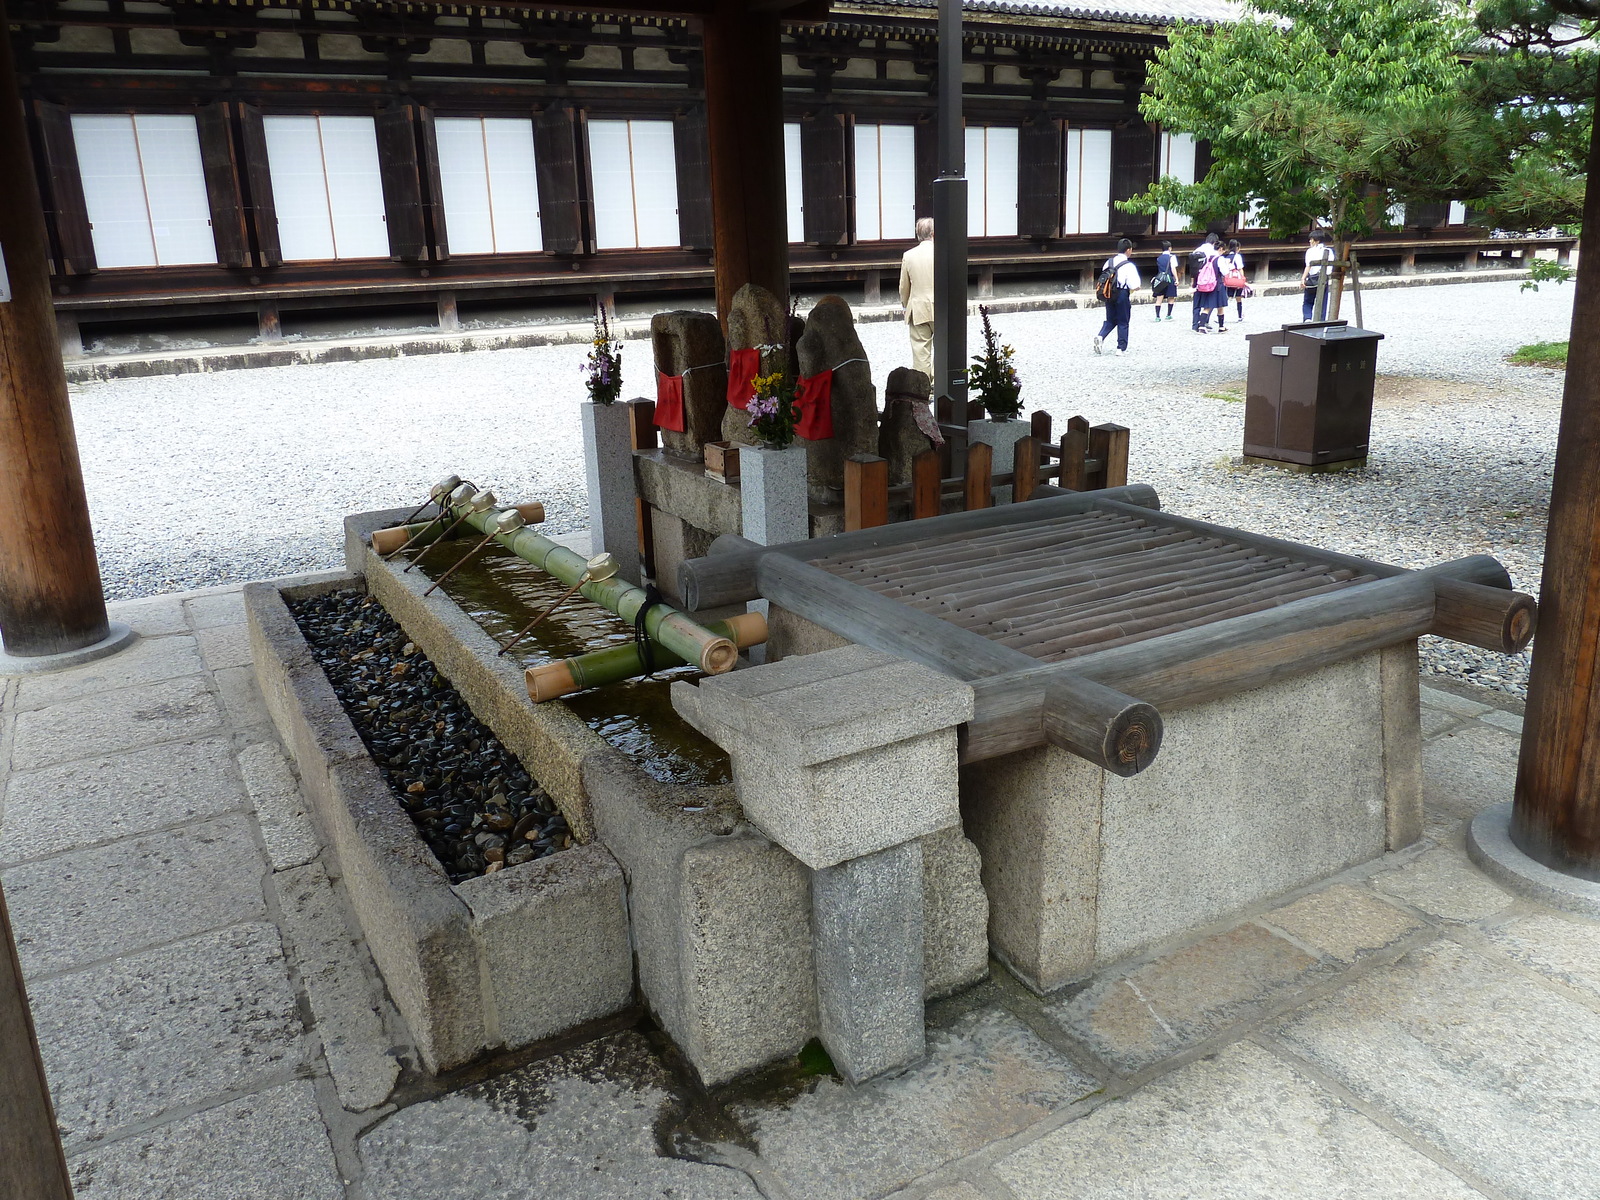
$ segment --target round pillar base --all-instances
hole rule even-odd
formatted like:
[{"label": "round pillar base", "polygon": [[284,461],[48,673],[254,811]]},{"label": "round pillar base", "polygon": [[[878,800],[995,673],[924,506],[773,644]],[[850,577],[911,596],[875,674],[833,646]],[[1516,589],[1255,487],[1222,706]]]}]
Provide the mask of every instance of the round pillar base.
[{"label": "round pillar base", "polygon": [[110,621],[108,635],[96,643],[74,650],[50,655],[25,657],[10,655],[0,649],[0,676],[46,673],[68,669],[106,657],[130,646],[138,638],[134,630],[122,622]]},{"label": "round pillar base", "polygon": [[1471,822],[1466,841],[1467,854],[1485,873],[1502,886],[1545,905],[1600,920],[1600,883],[1555,871],[1527,855],[1514,844],[1508,835],[1513,805],[1508,802],[1483,810]]}]

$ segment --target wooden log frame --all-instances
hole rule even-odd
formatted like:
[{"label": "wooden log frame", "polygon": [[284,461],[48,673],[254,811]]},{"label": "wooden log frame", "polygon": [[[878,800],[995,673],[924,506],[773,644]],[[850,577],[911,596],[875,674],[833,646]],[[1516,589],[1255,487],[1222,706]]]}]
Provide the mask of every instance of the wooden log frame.
[{"label": "wooden log frame", "polygon": [[[1536,609],[1531,598],[1510,590],[1505,568],[1490,556],[1472,556],[1421,570],[1410,570],[1162,513],[1159,522],[1344,577],[1300,596],[1288,591],[1266,607],[1115,645],[1093,647],[1065,662],[1045,662],[815,565],[814,560],[861,555],[880,548],[901,551],[962,533],[1027,529],[1019,511],[1007,505],[766,549],[737,539],[717,539],[711,556],[681,564],[679,586],[695,607],[757,598],[753,592],[851,641],[916,661],[972,683],[976,694],[976,715],[961,731],[961,758],[964,764],[1053,743],[1115,774],[1128,777],[1150,765],[1160,748],[1162,707],[1184,707],[1266,685],[1430,633],[1505,652],[1519,651],[1533,637]],[[1150,518],[1151,509],[1109,493],[1072,494],[1031,502],[1023,512],[1035,522],[1096,510]],[[1348,583],[1347,571],[1368,581]]]}]

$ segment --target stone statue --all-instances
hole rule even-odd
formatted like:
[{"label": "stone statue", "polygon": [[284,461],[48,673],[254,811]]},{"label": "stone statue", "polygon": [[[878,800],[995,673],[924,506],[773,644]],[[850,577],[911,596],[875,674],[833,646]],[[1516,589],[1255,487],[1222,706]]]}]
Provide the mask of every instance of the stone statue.
[{"label": "stone statue", "polygon": [[831,438],[809,440],[798,436],[797,443],[807,446],[809,483],[812,499],[820,503],[839,503],[843,498],[844,462],[852,456],[878,453],[878,422],[877,395],[870,368],[848,304],[839,296],[827,296],[818,301],[807,316],[805,330],[796,345],[798,373],[801,378],[817,377],[831,370]]},{"label": "stone statue", "polygon": [[[662,444],[668,453],[697,461],[702,459],[704,444],[720,439],[723,414],[726,410],[727,374],[724,339],[719,321],[713,313],[688,310],[661,312],[652,317],[651,334],[656,370],[669,377],[681,376],[683,431],[661,427]],[[663,422],[663,410],[670,404],[657,389],[657,423]]]},{"label": "stone statue", "polygon": [[890,487],[902,486],[911,483],[913,462],[918,455],[943,443],[931,404],[931,382],[929,376],[918,370],[901,367],[890,372],[885,389],[885,407],[879,432],[877,453],[887,461]]},{"label": "stone statue", "polygon": [[[759,373],[790,369],[784,347],[789,344],[787,339],[788,317],[779,299],[766,289],[754,284],[744,284],[735,295],[729,311],[727,348],[734,375],[738,374],[734,353],[768,345],[781,348],[760,355]],[[729,404],[721,417],[721,439],[737,445],[759,445],[759,439],[749,427],[747,413]]]}]

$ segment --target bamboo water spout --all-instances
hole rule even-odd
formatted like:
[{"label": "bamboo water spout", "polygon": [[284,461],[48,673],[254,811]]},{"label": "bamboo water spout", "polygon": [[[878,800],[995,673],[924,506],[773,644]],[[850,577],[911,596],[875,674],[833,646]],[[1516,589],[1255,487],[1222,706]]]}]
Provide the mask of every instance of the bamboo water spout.
[{"label": "bamboo water spout", "polygon": [[[494,531],[500,512],[473,513],[468,505],[449,505],[451,516],[461,519],[524,560],[570,587],[576,585],[580,595],[632,624],[647,601],[645,591],[619,577],[581,582],[589,564],[584,557],[525,526],[504,533]],[[739,646],[732,637],[709,630],[679,611],[659,602],[648,609],[644,622],[646,636],[663,649],[710,674],[722,674],[733,669],[738,660]]]}]

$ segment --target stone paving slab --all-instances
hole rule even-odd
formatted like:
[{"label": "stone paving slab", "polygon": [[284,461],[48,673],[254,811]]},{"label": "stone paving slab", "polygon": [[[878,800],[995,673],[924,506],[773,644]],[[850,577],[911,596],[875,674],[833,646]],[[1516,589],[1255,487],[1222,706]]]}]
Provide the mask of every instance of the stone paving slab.
[{"label": "stone paving slab", "polygon": [[256,811],[258,826],[272,869],[277,872],[308,863],[320,854],[322,844],[309,815],[310,805],[303,795],[286,758],[276,743],[252,743],[238,753],[238,765],[248,793]]},{"label": "stone paving slab", "polygon": [[640,1035],[628,1032],[599,1039],[446,1097],[417,1103],[387,1118],[359,1140],[367,1197],[384,1200],[619,1200],[624,1197],[708,1200],[761,1200],[747,1174],[729,1167],[661,1156],[652,1128],[670,1101],[671,1079]]},{"label": "stone paving slab", "polygon": [[22,771],[139,748],[158,742],[196,737],[222,728],[221,715],[206,678],[195,676],[94,695],[16,714],[11,768]]},{"label": "stone paving slab", "polygon": [[212,675],[227,721],[238,729],[265,725],[271,721],[252,667],[232,667],[214,671]]},{"label": "stone paving slab", "polygon": [[69,1151],[128,1126],[235,1091],[252,1090],[285,1079],[302,1066],[306,1040],[287,978],[278,933],[272,924],[253,923],[203,935],[175,945],[128,956],[100,966],[28,983],[36,1029],[62,1132]]},{"label": "stone paving slab", "polygon": [[1098,1084],[1007,1013],[991,1009],[963,1016],[948,1029],[929,1030],[927,1059],[902,1074],[853,1088],[827,1077],[786,1105],[736,1106],[735,1115],[751,1128],[763,1159],[778,1174],[794,1200],[861,1200],[884,1195],[947,1163],[1013,1134],[1098,1088]]},{"label": "stone paving slab", "polygon": [[297,968],[315,1018],[317,1032],[343,1107],[351,1111],[365,1111],[388,1098],[400,1070],[385,1029],[385,1019],[379,1008],[380,985],[363,969],[366,950],[352,936],[343,909],[320,863],[280,872],[274,878]]},{"label": "stone paving slab", "polygon": [[1346,963],[1353,963],[1370,953],[1386,948],[1407,935],[1426,926],[1424,922],[1383,901],[1366,890],[1342,884],[1338,884],[1265,914],[1261,922],[1289,935],[1303,946]]},{"label": "stone paving slab", "polygon": [[41,857],[242,809],[249,805],[233,768],[231,747],[224,737],[192,741],[180,741],[11,776],[4,789],[3,821],[0,825],[0,864]]},{"label": "stone paving slab", "polygon": [[149,1132],[134,1135],[102,1148],[78,1155],[69,1163],[78,1200],[342,1200],[345,1195],[311,1083],[297,1080],[189,1116]]},{"label": "stone paving slab", "polygon": [[1334,965],[1255,924],[1247,922],[1130,969],[1101,975],[1079,994],[1051,1006],[1048,1011],[1064,1030],[1122,1073],[1131,1073],[1207,1039],[1252,1016],[1285,991],[1304,986],[1334,971]]},{"label": "stone paving slab", "polygon": [[189,827],[150,834],[12,867],[5,872],[4,885],[21,965],[27,976],[61,971],[263,916],[262,866],[246,817],[234,813]]},{"label": "stone paving slab", "polygon": [[1419,686],[1419,701],[1424,707],[1440,710],[1461,718],[1474,718],[1491,711],[1491,706],[1486,703],[1462,697],[1450,692],[1424,684]]},{"label": "stone paving slab", "polygon": [[1408,954],[1385,972],[1372,974],[1284,1022],[1278,1034],[1285,1044],[1366,1101],[1378,1106],[1509,1197],[1519,1200],[1566,1200],[1595,1194],[1594,1149],[1600,1142],[1600,1013],[1450,942],[1442,942]]},{"label": "stone paving slab", "polygon": [[1243,1042],[1147,1085],[1126,1100],[1110,1102],[996,1162],[993,1172],[1022,1200],[1293,1200],[1481,1200],[1481,1194],[1436,1163],[1259,1046]]},{"label": "stone paving slab", "polygon": [[1520,745],[1520,735],[1474,721],[1460,726],[1424,743],[1423,750],[1425,808],[1463,818],[1470,818],[1483,809],[1512,800]]},{"label": "stone paving slab", "polygon": [[196,631],[227,625],[242,625],[247,622],[241,589],[231,589],[224,592],[191,596],[184,601],[185,610],[190,624]]},{"label": "stone paving slab", "polygon": [[197,630],[196,637],[200,653],[207,669],[215,671],[230,667],[248,667],[253,661],[247,625],[241,623],[205,627]]},{"label": "stone paving slab", "polygon": [[1486,930],[1485,935],[1493,945],[1522,965],[1596,998],[1600,998],[1600,923],[1572,915],[1540,912]]},{"label": "stone paving slab", "polygon": [[1491,881],[1470,862],[1462,851],[1453,847],[1439,847],[1428,851],[1397,869],[1376,875],[1371,882],[1378,891],[1412,905],[1428,914],[1448,921],[1465,922],[1477,921],[1505,909],[1515,898]]},{"label": "stone paving slab", "polygon": [[189,632],[189,627],[182,598],[178,594],[136,600],[116,602],[107,605],[108,616],[131,627],[142,637],[156,637],[168,634]]},{"label": "stone paving slab", "polygon": [[36,709],[90,695],[202,673],[205,669],[195,638],[185,635],[154,638],[141,638],[128,648],[108,657],[68,670],[21,677],[18,683],[15,707],[18,712]]}]

